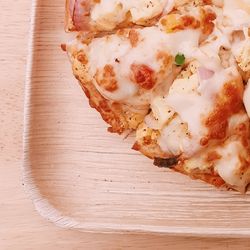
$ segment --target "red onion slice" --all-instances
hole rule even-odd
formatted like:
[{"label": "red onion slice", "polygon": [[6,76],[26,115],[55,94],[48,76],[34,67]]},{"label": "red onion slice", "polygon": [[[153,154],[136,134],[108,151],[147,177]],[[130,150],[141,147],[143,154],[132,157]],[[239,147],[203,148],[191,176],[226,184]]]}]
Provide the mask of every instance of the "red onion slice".
[{"label": "red onion slice", "polygon": [[77,31],[85,31],[89,30],[90,14],[91,4],[91,0],[70,0],[69,9],[72,20],[75,27]]},{"label": "red onion slice", "polygon": [[212,78],[215,73],[215,72],[204,67],[199,67],[198,70],[198,74],[201,81],[203,80],[207,80],[211,78]]}]

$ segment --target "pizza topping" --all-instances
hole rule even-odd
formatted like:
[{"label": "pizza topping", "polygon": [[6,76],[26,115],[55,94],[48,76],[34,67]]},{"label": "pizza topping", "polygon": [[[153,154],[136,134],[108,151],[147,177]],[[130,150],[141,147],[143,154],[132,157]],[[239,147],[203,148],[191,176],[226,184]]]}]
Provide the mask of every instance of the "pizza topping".
[{"label": "pizza topping", "polygon": [[[101,111],[104,120],[111,124],[110,131],[122,133],[126,129],[136,129],[136,142],[133,148],[140,151],[148,157],[155,159],[155,164],[161,167],[169,167],[220,186],[225,184],[242,191],[250,181],[249,159],[250,151],[250,135],[249,128],[250,106],[250,6],[248,0],[200,0],[196,1],[180,0],[159,0],[147,1],[113,0],[81,1],[71,1],[69,12],[73,19],[75,29],[95,31],[87,34],[79,33],[78,39],[62,47],[68,52],[73,64],[74,73],[81,82],[92,106]],[[92,90],[103,100],[99,102],[93,101]],[[112,114],[112,110],[116,110],[122,117]],[[94,89],[88,90],[90,84]]]},{"label": "pizza topping", "polygon": [[188,15],[186,15],[182,16],[178,14],[171,14],[162,18],[160,22],[161,25],[167,33],[170,33],[175,32],[189,28],[196,29],[200,27],[200,22],[195,17]]},{"label": "pizza topping", "polygon": [[172,156],[178,156],[182,154],[186,147],[195,146],[190,144],[192,144],[189,139],[188,125],[181,120],[179,116],[175,116],[161,131],[161,135],[158,139],[158,143],[161,149],[166,153]]},{"label": "pizza topping", "polygon": [[94,77],[99,85],[99,86],[104,88],[104,89],[108,91],[113,92],[118,89],[118,87],[116,77],[113,66],[111,65],[105,65],[105,66],[102,71],[102,72],[97,71],[96,75]]},{"label": "pizza topping", "polygon": [[70,11],[74,25],[77,31],[83,30],[87,30],[90,28],[89,25],[89,18],[91,5],[90,1],[76,0],[70,0]]},{"label": "pizza topping", "polygon": [[134,29],[133,29],[129,32],[129,36],[130,42],[132,47],[136,47],[138,45],[139,39],[139,33]]},{"label": "pizza topping", "polygon": [[212,164],[216,161],[221,159],[222,157],[219,153],[215,151],[210,151],[212,152],[208,152],[208,153],[205,160],[208,162],[211,162]]},{"label": "pizza topping", "polygon": [[67,0],[67,20],[66,29],[72,31],[110,31],[117,28],[122,27],[133,24],[140,25],[148,25],[156,22],[158,17],[162,14],[170,12],[174,6],[173,0],[136,0],[138,1],[130,0]]},{"label": "pizza topping", "polygon": [[250,9],[249,0],[226,0],[225,2],[224,0],[223,15],[224,15],[226,24],[232,29],[230,30],[240,30],[245,27],[249,27],[250,19]]},{"label": "pizza topping", "polygon": [[178,159],[176,158],[169,158],[165,159],[159,158],[155,158],[154,161],[154,165],[161,168],[171,168],[175,166],[178,162]]},{"label": "pizza topping", "polygon": [[[88,75],[84,78],[93,78],[95,86],[104,97],[114,101],[122,101],[130,105],[143,106],[150,105],[151,100],[162,91],[167,91],[173,80],[178,72],[173,62],[175,57],[178,52],[184,54],[187,61],[191,56],[192,52],[198,45],[200,31],[192,30],[185,30],[171,34],[167,34],[158,27],[150,27],[142,29],[133,29],[120,31],[114,34],[92,39],[89,44],[83,44],[81,37],[66,46],[69,53],[74,51],[73,47],[81,48],[84,57],[84,61],[88,62],[86,66]],[[107,77],[103,77],[103,70],[107,64],[112,67],[112,71],[116,78],[108,81]],[[190,38],[183,41],[183,36]]]},{"label": "pizza topping", "polygon": [[182,66],[185,62],[185,58],[184,54],[178,53],[175,57],[175,64],[178,66]]},{"label": "pizza topping", "polygon": [[[144,25],[146,21],[153,18],[158,16],[159,15],[163,12],[165,7],[167,7],[168,0],[139,0],[137,5],[136,3],[136,7],[134,3],[136,1],[132,1],[130,2],[134,5],[130,5],[130,11],[133,23]],[[128,0],[124,0],[125,3],[128,4]]]},{"label": "pizza topping", "polygon": [[144,89],[149,90],[153,88],[156,82],[154,75],[154,70],[153,70],[149,67],[147,65],[141,64],[133,64],[131,65],[132,77],[137,84]]},{"label": "pizza topping", "polygon": [[212,11],[210,9],[206,9],[202,8],[201,11],[201,29],[203,34],[206,35],[210,35],[213,31],[215,26],[214,21],[216,18],[216,14]]},{"label": "pizza topping", "polygon": [[239,47],[240,49],[238,54],[236,54],[236,59],[240,68],[245,72],[249,72],[250,70],[250,37],[245,38],[247,39],[241,44],[243,45]]},{"label": "pizza topping", "polygon": [[213,77],[213,76],[215,72],[204,67],[199,67],[198,70],[198,74],[200,81],[207,80]]},{"label": "pizza topping", "polygon": [[250,181],[250,170],[249,166],[250,162],[247,161],[242,159],[248,159],[247,152],[243,145],[236,141],[233,141],[228,143],[223,147],[219,150],[220,155],[222,156],[221,159],[216,162],[216,166],[215,167],[219,174],[226,182],[227,183],[233,187],[241,187],[240,191],[244,192],[247,185]]},{"label": "pizza topping", "polygon": [[175,111],[169,106],[168,105],[165,98],[161,97],[157,97],[153,99],[150,106],[152,112],[148,115],[145,118],[145,122],[148,127],[154,129],[162,129],[164,125],[171,121],[174,115],[175,115]]}]

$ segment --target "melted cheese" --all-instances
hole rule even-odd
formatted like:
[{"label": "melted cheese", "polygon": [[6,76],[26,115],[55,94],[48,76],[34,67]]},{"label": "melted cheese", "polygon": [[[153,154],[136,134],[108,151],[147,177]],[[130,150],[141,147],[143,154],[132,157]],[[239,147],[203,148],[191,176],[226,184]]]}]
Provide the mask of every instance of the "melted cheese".
[{"label": "melted cheese", "polygon": [[138,24],[142,24],[146,21],[158,16],[164,11],[170,11],[172,8],[171,0],[170,1],[166,0],[136,0],[138,1],[130,0],[102,0],[95,5],[91,13],[91,18],[96,25],[100,28],[105,30],[109,30],[113,29],[120,23],[126,20],[129,12],[133,23]]},{"label": "melted cheese", "polygon": [[250,5],[249,0],[225,0],[224,3],[223,13],[226,19],[226,21],[227,25],[232,27],[232,29],[237,30],[242,29],[245,27],[249,27],[250,21]]},{"label": "melted cheese", "polygon": [[[129,72],[131,70],[127,67],[120,67],[124,57],[130,52],[131,46],[127,39],[122,38],[124,37],[118,36],[112,35],[112,36],[96,39],[90,44],[87,52],[89,60],[89,73],[93,78],[96,73],[98,69],[103,69],[107,65],[112,65],[116,74],[116,78],[119,84],[118,90],[114,93],[106,91],[97,84],[95,84],[96,88],[100,91],[101,94],[107,98],[112,100],[119,101],[126,99],[134,95],[138,90],[138,86],[132,83]],[[120,59],[121,63],[116,63],[116,59]]]},{"label": "melted cheese", "polygon": [[246,172],[243,168],[244,166],[242,160],[246,158],[246,151],[242,144],[241,143],[236,141],[231,141],[233,142],[230,142],[218,151],[221,156],[222,156],[220,160],[216,162],[216,164],[215,168],[218,172],[219,175],[224,179],[226,183],[234,187],[241,187],[242,191],[244,191],[244,189],[249,182],[250,180],[250,167]]},{"label": "melted cheese", "polygon": [[[143,125],[137,130],[137,140],[141,139],[145,136],[149,136],[149,132],[155,131],[155,139],[163,152],[170,156],[182,156],[187,159],[185,163],[185,169],[190,172],[198,168],[203,171],[211,167],[211,162],[206,162],[206,157],[209,150],[213,150],[220,155],[221,159],[215,159],[212,165],[216,174],[217,173],[231,186],[244,189],[250,181],[250,170],[240,171],[249,153],[235,133],[239,124],[246,123],[250,116],[250,80],[245,90],[243,100],[248,115],[242,110],[238,113],[228,118],[227,141],[214,141],[205,147],[200,145],[201,139],[208,135],[208,129],[205,125],[204,120],[216,107],[216,98],[221,92],[226,83],[239,77],[239,67],[247,73],[250,69],[250,40],[249,36],[250,20],[250,0],[213,0],[214,5],[205,7],[213,10],[218,17],[214,22],[215,28],[209,36],[204,38],[200,29],[187,29],[177,32],[167,33],[160,20],[156,25],[150,27],[135,29],[137,37],[136,45],[132,44],[128,34],[113,34],[93,39],[89,45],[83,45],[79,40],[72,43],[68,50],[72,60],[75,50],[83,50],[88,59],[88,63],[85,67],[88,75],[102,96],[114,102],[122,102],[135,110],[139,107],[145,107],[151,110],[150,114],[146,115]],[[174,14],[191,15],[199,19],[200,13],[200,7],[195,7],[192,1],[184,0],[103,0],[95,4],[91,12],[91,18],[94,24],[101,30],[112,30],[119,24],[128,20],[136,24],[144,25],[148,20],[158,16],[163,12],[168,13],[174,9]],[[140,88],[131,75],[131,68],[132,64],[145,65],[155,73],[156,84],[153,89],[147,90]],[[178,52],[185,55],[187,67],[178,79],[173,71],[165,69],[157,55],[163,52],[173,59]],[[118,87],[115,91],[107,91],[96,82],[95,74],[107,65],[112,65]],[[210,72],[209,77],[201,77],[200,67]],[[227,58],[222,58],[221,51],[223,47],[231,55]]]},{"label": "melted cheese", "polygon": [[[119,87],[117,91],[113,92],[106,91],[96,84],[96,87],[102,95],[111,100],[116,101],[123,101],[126,103],[137,105],[142,105],[149,104],[154,96],[154,94],[149,91],[143,94],[138,98],[137,94],[139,87],[131,80],[131,65],[135,63],[138,64],[146,64],[153,70],[160,73],[162,65],[161,62],[157,58],[158,52],[163,51],[174,57],[179,52],[184,53],[188,59],[192,57],[192,51],[197,48],[200,33],[196,30],[186,30],[170,34],[167,34],[156,27],[151,27],[137,31],[140,39],[139,43],[136,47],[132,47],[128,38],[121,36],[115,35],[94,39],[92,43],[89,46],[86,52],[89,60],[89,72],[93,78],[98,69],[102,69],[105,65],[109,64],[113,66]],[[164,82],[166,78],[159,78],[158,84],[168,85]],[[120,62],[117,63],[117,58]],[[185,36],[187,40],[183,39]]]},{"label": "melted cheese", "polygon": [[187,156],[191,156],[199,150],[201,150],[200,141],[207,133],[207,129],[204,124],[203,120],[214,108],[215,103],[214,102],[215,97],[220,91],[223,87],[225,83],[229,81],[232,76],[228,70],[217,68],[214,74],[210,79],[206,80],[200,81],[196,73],[190,77],[185,79],[176,79],[171,87],[166,99],[167,104],[178,114],[183,122],[187,124],[190,137],[185,143],[182,148],[183,150],[182,152]]}]

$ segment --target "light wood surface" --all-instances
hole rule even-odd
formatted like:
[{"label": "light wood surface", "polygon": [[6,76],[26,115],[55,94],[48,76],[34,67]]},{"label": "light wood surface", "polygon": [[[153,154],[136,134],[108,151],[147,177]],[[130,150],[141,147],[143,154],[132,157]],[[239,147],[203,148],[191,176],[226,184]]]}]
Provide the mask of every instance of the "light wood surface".
[{"label": "light wood surface", "polygon": [[122,249],[233,249],[250,249],[250,241],[246,239],[209,239],[180,237],[171,237],[151,235],[129,235],[125,234],[119,235],[90,234],[60,229],[45,220],[38,215],[23,189],[21,178],[22,142],[23,118],[24,82],[28,35],[29,27],[29,12],[31,4],[31,0],[17,0],[13,5],[8,1],[0,1],[0,18],[1,22],[0,31],[1,36],[0,43],[0,60],[1,64],[0,85],[1,124],[0,135],[0,165],[1,169],[0,180],[0,250],[31,249]]}]

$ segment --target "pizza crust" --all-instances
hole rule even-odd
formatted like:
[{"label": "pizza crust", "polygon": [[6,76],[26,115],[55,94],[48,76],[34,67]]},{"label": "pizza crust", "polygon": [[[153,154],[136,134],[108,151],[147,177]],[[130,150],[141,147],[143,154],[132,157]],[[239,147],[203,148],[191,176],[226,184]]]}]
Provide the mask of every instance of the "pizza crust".
[{"label": "pizza crust", "polygon": [[84,68],[84,64],[77,59],[78,56],[76,54],[76,58],[73,59],[72,65],[74,74],[76,78],[79,82],[86,95],[89,100],[90,106],[98,111],[101,115],[104,121],[108,123],[110,126],[108,130],[109,132],[121,134],[126,131],[135,130],[142,121],[144,117],[144,114],[137,113],[129,111],[129,108],[122,104],[121,103],[113,102],[103,97],[96,88],[92,81],[86,78],[84,73],[85,69]]}]

